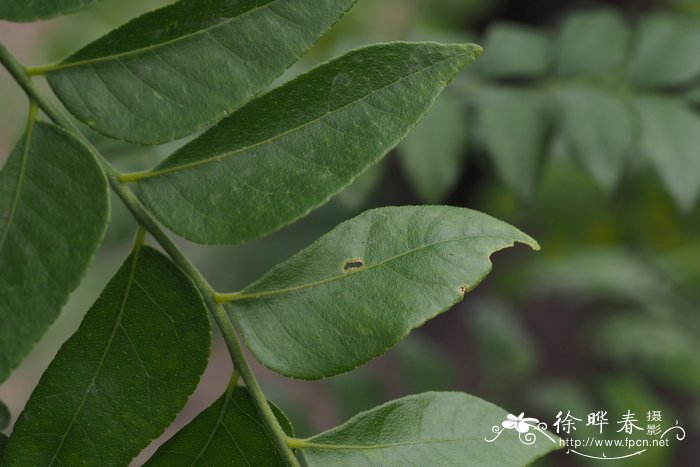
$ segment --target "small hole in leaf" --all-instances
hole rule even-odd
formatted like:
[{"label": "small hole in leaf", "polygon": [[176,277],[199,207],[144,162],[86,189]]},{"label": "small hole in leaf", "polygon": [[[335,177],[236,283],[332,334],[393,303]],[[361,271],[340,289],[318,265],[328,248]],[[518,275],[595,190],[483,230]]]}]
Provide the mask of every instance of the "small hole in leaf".
[{"label": "small hole in leaf", "polygon": [[465,285],[463,285],[459,287],[459,292],[462,297],[464,297],[466,293],[470,292],[469,291],[469,287]]},{"label": "small hole in leaf", "polygon": [[364,264],[362,259],[360,258],[354,258],[356,259],[352,259],[346,260],[343,266],[343,271],[345,272],[349,272],[349,271],[361,268]]}]

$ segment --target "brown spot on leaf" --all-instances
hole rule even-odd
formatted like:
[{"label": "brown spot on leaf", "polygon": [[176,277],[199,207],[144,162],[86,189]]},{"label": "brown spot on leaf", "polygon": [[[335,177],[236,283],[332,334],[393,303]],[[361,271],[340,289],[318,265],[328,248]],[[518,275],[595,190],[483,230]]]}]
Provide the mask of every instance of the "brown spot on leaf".
[{"label": "brown spot on leaf", "polygon": [[364,264],[363,259],[361,258],[353,258],[355,259],[350,259],[346,260],[343,266],[343,272],[349,272],[349,271],[361,268]]},{"label": "brown spot on leaf", "polygon": [[469,292],[469,287],[465,285],[463,285],[459,287],[459,292],[462,298],[466,295],[465,294]]}]

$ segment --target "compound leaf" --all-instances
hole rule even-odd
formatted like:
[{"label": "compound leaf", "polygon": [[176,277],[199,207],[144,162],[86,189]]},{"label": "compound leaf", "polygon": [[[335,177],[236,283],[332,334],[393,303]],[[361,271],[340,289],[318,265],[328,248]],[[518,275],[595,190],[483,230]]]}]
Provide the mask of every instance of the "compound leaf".
[{"label": "compound leaf", "polygon": [[517,195],[524,199],[530,199],[534,195],[545,155],[549,124],[541,108],[537,93],[524,90],[499,87],[493,87],[485,90],[479,100],[478,105],[479,128],[485,145],[488,150],[498,175]]},{"label": "compound leaf", "polygon": [[437,100],[428,114],[408,135],[400,145],[401,162],[408,178],[417,194],[425,203],[437,203],[443,200],[458,182],[465,160],[463,156],[468,135],[468,122],[461,102],[454,97],[444,93]]},{"label": "compound leaf", "polygon": [[640,97],[635,100],[635,106],[639,115],[642,139],[641,150],[659,174],[666,188],[681,209],[688,210],[694,205],[700,191],[700,158],[697,153],[700,146],[700,118],[680,100],[664,97]]},{"label": "compound leaf", "polygon": [[389,43],[358,49],[320,66],[243,107],[204,134],[175,153],[150,172],[132,174],[125,179],[138,182],[135,190],[144,202],[167,227],[187,239],[202,243],[239,243],[266,235],[303,216],[326,201],[395,146],[425,113],[442,89],[460,69],[476,57],[481,49],[474,45],[442,45],[434,43]]},{"label": "compound leaf", "polygon": [[543,77],[548,71],[551,65],[552,57],[550,39],[547,34],[536,29],[509,23],[497,23],[487,31],[484,40],[485,53],[479,64],[480,69],[486,78],[497,79],[530,78]]},{"label": "compound leaf", "polygon": [[[414,466],[435,465],[438,458],[440,465],[467,465],[475,467],[519,467],[525,465],[549,452],[559,449],[559,441],[554,435],[531,426],[529,434],[533,440],[532,444],[524,444],[519,438],[516,430],[503,430],[501,424],[508,418],[508,413],[497,406],[468,394],[452,392],[429,392],[418,395],[403,397],[357,415],[340,426],[305,440],[298,441],[309,467],[333,465],[354,466],[380,465],[385,466]],[[485,440],[494,438],[492,427],[501,428],[503,432],[489,444]]]},{"label": "compound leaf", "polygon": [[[159,448],[152,458],[144,465],[149,466],[188,466],[241,465],[281,467],[286,465],[276,450],[272,434],[268,433],[247,390],[243,387],[232,386],[223,395]],[[289,436],[293,436],[291,423],[277,407],[269,403],[283,429]]]},{"label": "compound leaf", "polygon": [[672,87],[685,84],[700,74],[700,56],[697,52],[700,47],[700,25],[697,21],[662,13],[658,13],[645,17],[640,26],[639,37],[631,67],[631,80],[635,85],[643,87]]},{"label": "compound leaf", "polygon": [[609,9],[599,9],[601,10],[583,11],[571,14],[562,25],[557,42],[557,70],[560,75],[567,76],[590,73],[612,68],[621,65],[629,54],[631,34],[630,27],[622,16],[616,11]]},{"label": "compound leaf", "polygon": [[48,19],[57,16],[72,13],[89,7],[103,0],[3,0],[0,3],[0,19],[3,19],[18,22],[29,22],[44,19]]},{"label": "compound leaf", "polygon": [[249,348],[261,363],[273,370],[288,376],[306,379],[316,379],[348,371],[383,353],[403,338],[413,329],[458,302],[487,275],[491,268],[490,255],[518,241],[537,248],[536,242],[512,226],[475,211],[445,206],[384,207],[369,211],[341,224],[307,248],[272,269],[258,281],[239,293],[232,294],[231,316],[237,323]]},{"label": "compound leaf", "polygon": [[633,143],[634,129],[632,115],[628,107],[621,99],[603,91],[591,87],[571,86],[563,89],[559,95],[563,120],[563,130],[575,156],[584,169],[588,171],[601,188],[609,191],[616,186],[624,169]]},{"label": "compound leaf", "polygon": [[170,424],[195,388],[207,363],[210,344],[210,325],[202,299],[189,279],[161,253],[143,246],[131,254],[87,313],[78,330],[61,348],[42,377],[17,421],[6,449],[3,465],[8,467],[35,465],[83,465],[124,466]]},{"label": "compound leaf", "polygon": [[159,143],[185,136],[206,125],[221,118],[250,99],[293,63],[350,8],[354,0],[319,1],[309,0],[183,0],[146,14],[111,32],[55,65],[43,68],[54,91],[66,106],[78,119],[107,136],[143,144]]},{"label": "compound leaf", "polygon": [[56,318],[71,292],[76,288],[90,263],[102,239],[109,218],[109,202],[106,179],[91,153],[71,135],[53,125],[31,122],[23,139],[14,149],[0,175],[0,278],[0,382],[4,381]]}]

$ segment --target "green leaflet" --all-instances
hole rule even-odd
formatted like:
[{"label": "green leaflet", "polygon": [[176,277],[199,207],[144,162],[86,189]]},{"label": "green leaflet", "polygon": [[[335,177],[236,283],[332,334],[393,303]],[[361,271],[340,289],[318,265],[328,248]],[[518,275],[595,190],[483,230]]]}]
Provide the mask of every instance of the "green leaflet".
[{"label": "green leaflet", "polygon": [[492,161],[499,176],[518,196],[524,199],[531,199],[534,195],[546,153],[549,123],[541,104],[541,96],[538,92],[504,87],[490,87],[484,90],[478,101],[478,121],[480,133],[486,147],[490,152]]},{"label": "green leaflet", "polygon": [[491,25],[484,38],[484,44],[485,54],[478,64],[483,75],[489,79],[536,78],[544,77],[551,67],[552,59],[551,41],[547,34],[532,28],[511,23],[502,22]]},{"label": "green leaflet", "polygon": [[535,241],[512,226],[475,211],[461,208],[436,206],[408,206],[370,210],[340,225],[308,247],[272,269],[262,278],[241,292],[227,296],[233,303],[229,310],[248,346],[259,361],[274,371],[296,378],[317,379],[348,371],[383,353],[417,327],[462,299],[464,293],[478,285],[491,269],[490,255],[519,241],[538,249]]},{"label": "green leaflet", "polygon": [[111,137],[141,144],[160,143],[188,135],[200,128],[221,118],[250,99],[293,63],[352,6],[354,0],[319,1],[311,0],[182,0],[171,5],[139,17],[92,43],[56,65],[35,68],[34,73],[45,73],[55,93],[76,117],[94,129]]},{"label": "green leaflet", "polygon": [[492,431],[493,426],[500,428],[508,413],[493,404],[463,393],[447,392],[429,392],[401,398],[359,414],[340,426],[305,440],[298,440],[298,446],[302,449],[309,467],[334,465],[353,466],[381,465],[388,466],[467,465],[471,467],[519,467],[530,463],[544,454],[558,449],[558,439],[553,435],[531,426],[529,433],[535,436],[534,444],[526,445],[520,441],[516,430],[505,430],[492,442],[485,441],[496,436]]},{"label": "green leaflet", "polygon": [[646,17],[640,24],[638,41],[631,66],[631,80],[636,86],[647,87],[672,87],[686,84],[700,74],[700,56],[697,52],[700,48],[700,24],[695,20],[674,16],[664,13],[658,13]]},{"label": "green leaflet", "polygon": [[5,434],[1,433],[0,434],[0,459],[2,459],[2,458],[6,444],[7,444],[8,438]]},{"label": "green leaflet", "polygon": [[408,134],[399,147],[402,165],[408,178],[417,194],[425,203],[437,203],[443,200],[456,185],[461,174],[465,159],[464,153],[468,136],[468,120],[462,104],[458,98],[445,93],[440,96],[427,116]]},{"label": "green leaflet", "polygon": [[[145,466],[209,466],[240,465],[273,467],[286,465],[278,455],[271,435],[266,430],[251,397],[245,388],[231,385],[223,395],[159,448]],[[271,407],[282,427],[289,436],[293,436],[292,426],[287,418],[277,407],[270,403]]]},{"label": "green leaflet", "polygon": [[634,133],[633,116],[625,102],[610,93],[590,87],[578,86],[570,86],[562,89],[559,95],[564,134],[581,166],[587,170],[600,187],[608,191],[612,190],[617,184],[627,163],[629,154],[632,148]]},{"label": "green leaflet", "polygon": [[660,175],[662,181],[678,206],[685,211],[691,209],[700,194],[700,158],[697,153],[700,146],[700,118],[687,106],[681,101],[668,97],[639,97],[634,102],[638,113],[641,132],[641,150]]},{"label": "green leaflet", "polygon": [[171,156],[152,171],[127,175],[123,180],[138,182],[135,191],[161,222],[176,233],[190,240],[202,243],[239,243],[266,235],[298,219],[325,202],[395,146],[425,113],[442,89],[459,70],[478,56],[481,49],[474,45],[442,45],[434,43],[397,43],[377,45],[355,50],[322,65],[250,103]]},{"label": "green leaflet", "polygon": [[103,0],[2,0],[0,3],[0,19],[4,19],[17,22],[28,22],[43,19],[48,19],[53,17],[78,11],[89,7]]},{"label": "green leaflet", "polygon": [[109,203],[106,180],[96,161],[87,149],[72,136],[55,126],[44,123],[35,123],[31,120],[24,138],[14,149],[0,175],[0,278],[0,382],[4,381],[56,318],[71,292],[77,287],[102,239],[109,218]]},{"label": "green leaflet", "polygon": [[59,465],[79,465],[124,466],[170,424],[195,388],[206,366],[210,348],[210,323],[201,297],[187,277],[162,254],[146,246],[136,250],[124,263],[87,314],[76,333],[64,344],[44,374],[17,421],[5,452],[2,466]]},{"label": "green leaflet", "polygon": [[567,77],[574,75],[598,72],[622,65],[628,56],[630,48],[631,31],[624,18],[616,10],[608,9],[600,9],[589,11],[582,11],[569,15],[561,27],[557,41],[557,70],[560,75]]}]

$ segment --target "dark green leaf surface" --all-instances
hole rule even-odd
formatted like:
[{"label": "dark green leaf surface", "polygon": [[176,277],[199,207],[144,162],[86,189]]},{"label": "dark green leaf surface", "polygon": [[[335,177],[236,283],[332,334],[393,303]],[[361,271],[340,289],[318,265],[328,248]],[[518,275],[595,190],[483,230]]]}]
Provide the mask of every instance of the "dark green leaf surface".
[{"label": "dark green leaf surface", "polygon": [[41,379],[16,423],[5,453],[2,466],[79,465],[124,466],[171,423],[195,388],[207,363],[210,345],[210,327],[206,310],[200,296],[188,278],[164,256],[155,250],[143,246],[128,258],[89,311],[77,331],[61,348]]},{"label": "dark green leaf surface", "polygon": [[426,112],[442,89],[458,71],[477,56],[481,49],[474,45],[442,45],[434,43],[389,43],[358,49],[320,66],[245,106],[167,159],[153,171],[135,175],[137,194],[166,226],[187,239],[202,243],[239,243],[263,236],[303,216],[329,199],[396,145]]},{"label": "dark green leaf surface", "polygon": [[658,97],[645,97],[634,100],[639,116],[642,136],[641,150],[658,172],[665,186],[680,208],[687,210],[693,206],[700,192],[700,158],[698,152],[700,145],[700,118],[682,102],[672,98]]},{"label": "dark green leaf surface", "polygon": [[481,135],[497,172],[501,179],[521,198],[528,199],[534,195],[546,150],[548,131],[548,123],[540,106],[542,97],[539,93],[516,89],[494,87],[485,90],[479,100],[478,118]]},{"label": "dark green leaf surface", "polygon": [[529,446],[521,442],[515,430],[505,430],[492,444],[485,441],[495,436],[491,430],[492,426],[500,427],[508,415],[506,411],[490,403],[464,393],[446,392],[429,392],[396,400],[359,414],[340,426],[306,440],[302,440],[305,458],[310,466],[366,466],[370,465],[395,466],[460,465],[474,467],[519,467],[527,465],[537,458],[558,448],[558,439],[552,434],[544,434],[531,427],[530,432],[536,436],[535,442]]},{"label": "dark green leaf surface", "polygon": [[4,430],[9,424],[11,420],[11,415],[8,408],[6,406],[1,400],[0,403],[0,430]]},{"label": "dark green leaf surface", "polygon": [[624,101],[604,91],[590,87],[574,86],[563,89],[559,95],[563,120],[564,134],[581,166],[587,171],[602,188],[609,191],[616,186],[623,172],[633,143],[634,127],[631,112]]},{"label": "dark green leaf surface", "polygon": [[77,287],[102,239],[109,216],[109,204],[106,180],[97,163],[87,149],[73,137],[57,127],[43,123],[36,123],[13,151],[0,174],[0,306],[0,382],[4,381],[56,318],[72,290]]},{"label": "dark green leaf surface", "polygon": [[1,433],[0,434],[0,459],[2,459],[2,458],[6,444],[7,444],[8,438],[5,434]]},{"label": "dark green leaf surface", "polygon": [[279,373],[303,379],[316,379],[348,371],[383,353],[412,330],[459,301],[487,275],[491,268],[490,255],[519,241],[536,248],[536,242],[512,226],[480,213],[462,208],[437,206],[383,208],[368,211],[342,224],[304,250],[272,269],[261,279],[233,297],[231,316],[237,323],[248,346],[261,363]]},{"label": "dark green leaf surface", "polygon": [[462,103],[457,97],[444,93],[438,98],[428,114],[408,135],[400,145],[401,162],[408,178],[417,194],[425,203],[437,203],[443,200],[456,185],[461,174],[465,159],[463,156],[468,136],[468,122]]},{"label": "dark green leaf surface", "polygon": [[492,79],[533,78],[543,77],[549,71],[552,61],[552,53],[550,40],[547,34],[536,29],[509,23],[497,23],[488,30],[484,39],[484,45],[485,53],[479,64],[480,69],[485,76]]},{"label": "dark green leaf surface", "polygon": [[[274,467],[286,465],[278,455],[271,434],[267,432],[252,399],[245,387],[232,387],[213,404],[202,412],[191,422],[160,447],[154,455],[145,465],[150,466],[235,466],[240,465]],[[272,409],[284,430],[289,436],[293,436],[292,426],[284,414],[275,406],[270,404]]]},{"label": "dark green leaf surface", "polygon": [[0,19],[4,19],[17,22],[28,22],[42,19],[46,19],[61,15],[75,12],[93,5],[103,0],[2,0],[0,3]]},{"label": "dark green leaf surface", "polygon": [[139,17],[87,46],[49,70],[48,79],[53,89],[69,110],[79,119],[98,131],[112,137],[143,144],[159,143],[185,136],[206,125],[221,118],[254,96],[292,64],[351,7],[354,0],[317,1],[313,0],[182,0],[174,4]]},{"label": "dark green leaf surface", "polygon": [[697,53],[700,48],[700,25],[697,21],[662,13],[657,13],[644,19],[640,26],[639,37],[631,67],[631,81],[638,86],[649,87],[671,87],[681,85],[696,77],[700,74],[700,54]]},{"label": "dark green leaf surface", "polygon": [[560,75],[567,76],[596,72],[623,64],[629,54],[631,34],[630,28],[623,17],[617,11],[604,9],[602,10],[582,11],[569,15],[562,25],[557,42],[557,70]]}]

